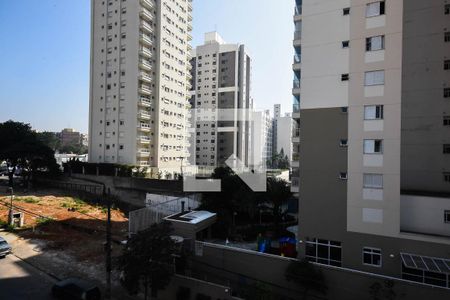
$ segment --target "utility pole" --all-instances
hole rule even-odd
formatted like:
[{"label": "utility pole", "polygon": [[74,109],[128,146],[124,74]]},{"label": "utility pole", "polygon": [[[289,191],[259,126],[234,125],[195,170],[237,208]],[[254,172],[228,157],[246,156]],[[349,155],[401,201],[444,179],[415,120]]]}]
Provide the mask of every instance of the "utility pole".
[{"label": "utility pole", "polygon": [[106,243],[106,286],[105,299],[111,299],[111,270],[112,269],[111,256],[111,203],[110,190],[108,187],[108,192],[106,196],[105,187],[104,185],[103,190],[103,195],[105,200],[106,198],[107,202],[107,210]]},{"label": "utility pole", "polygon": [[8,223],[9,225],[13,225],[13,207],[13,201],[14,193],[12,185],[9,189],[10,189],[10,194],[11,192],[10,199],[10,205],[8,219]]}]

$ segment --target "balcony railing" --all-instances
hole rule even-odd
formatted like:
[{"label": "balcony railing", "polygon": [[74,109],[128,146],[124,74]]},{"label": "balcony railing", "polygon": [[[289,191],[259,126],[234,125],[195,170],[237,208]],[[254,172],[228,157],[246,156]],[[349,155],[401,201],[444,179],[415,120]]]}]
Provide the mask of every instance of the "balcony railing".
[{"label": "balcony railing", "polygon": [[139,76],[139,79],[146,82],[151,82],[152,80],[152,79],[147,73],[141,72]]},{"label": "balcony railing", "polygon": [[152,40],[151,37],[145,34],[140,34],[140,39],[143,43],[151,45],[152,44]]},{"label": "balcony railing", "polygon": [[148,61],[142,59],[138,62],[140,62],[140,66],[144,69],[147,70],[151,70],[152,66],[151,65]]},{"label": "balcony railing", "polygon": [[298,79],[294,79],[293,82],[293,88],[296,89],[300,88],[300,80]]},{"label": "balcony railing", "polygon": [[300,30],[296,30],[294,33],[294,40],[301,40],[302,36],[302,31]]},{"label": "balcony railing", "polygon": [[138,143],[145,144],[149,144],[150,142],[150,138],[146,136],[141,136],[136,139],[140,142]]},{"label": "balcony railing", "polygon": [[293,62],[294,60],[294,64],[302,63],[301,62],[301,55],[297,54],[295,54],[294,57]]},{"label": "balcony railing", "polygon": [[145,47],[141,47],[139,50],[141,55],[148,57],[151,57],[152,55],[152,53],[150,49]]},{"label": "balcony railing", "polygon": [[141,0],[141,3],[147,7],[151,9],[155,8],[154,7],[154,5],[151,0]]},{"label": "balcony railing", "polygon": [[153,19],[153,15],[148,9],[144,8],[142,8],[140,12],[141,17],[148,20],[152,20]]},{"label": "balcony railing", "polygon": [[299,137],[300,137],[300,130],[301,129],[297,128],[293,130],[292,133],[292,137],[296,137],[294,138]]},{"label": "balcony railing", "polygon": [[148,32],[152,33],[154,32],[153,29],[150,24],[144,21],[141,21],[140,26],[141,24],[141,28],[142,28]]},{"label": "balcony railing", "polygon": [[294,11],[295,16],[298,16],[302,14],[302,5],[299,5],[295,6],[295,13]]},{"label": "balcony railing", "polygon": [[293,113],[300,113],[300,104],[296,103],[298,104],[293,104]]}]

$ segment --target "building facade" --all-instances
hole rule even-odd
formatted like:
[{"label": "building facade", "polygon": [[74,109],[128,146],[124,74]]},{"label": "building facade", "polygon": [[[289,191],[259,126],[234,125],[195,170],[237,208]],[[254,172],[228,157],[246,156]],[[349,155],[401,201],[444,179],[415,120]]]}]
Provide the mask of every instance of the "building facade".
[{"label": "building facade", "polygon": [[272,143],[273,137],[273,121],[270,115],[270,110],[265,110],[263,111],[253,112],[253,117],[252,124],[253,128],[252,132],[253,136],[252,138],[253,142],[253,161],[252,165],[258,168],[266,169],[268,162],[272,157],[273,153]]},{"label": "building facade", "polygon": [[199,166],[215,167],[224,165],[226,160],[234,154],[247,166],[251,160],[251,126],[250,121],[253,105],[250,95],[251,59],[244,45],[236,44],[226,44],[216,31],[205,34],[205,42],[192,51],[192,76],[191,107],[203,114],[209,114],[209,119],[202,118],[198,119],[194,116],[192,124],[196,123],[194,136],[191,140],[192,153],[196,153],[192,164]]},{"label": "building facade", "polygon": [[294,60],[294,100],[300,104],[301,126],[299,133],[300,182],[299,223],[300,255],[314,262],[400,278],[411,281],[450,289],[450,175],[450,89],[450,68],[448,59],[450,51],[450,5],[444,0],[375,1],[371,0],[304,0],[296,2],[294,47],[297,55],[302,54],[298,71]]},{"label": "building facade", "polygon": [[129,164],[144,167],[149,167],[153,170],[174,173],[179,172],[184,159],[187,155],[186,146],[186,125],[187,111],[189,107],[190,51],[192,12],[192,0],[158,1],[150,0],[122,1],[92,0],[91,41],[90,122],[89,128],[90,162]]}]

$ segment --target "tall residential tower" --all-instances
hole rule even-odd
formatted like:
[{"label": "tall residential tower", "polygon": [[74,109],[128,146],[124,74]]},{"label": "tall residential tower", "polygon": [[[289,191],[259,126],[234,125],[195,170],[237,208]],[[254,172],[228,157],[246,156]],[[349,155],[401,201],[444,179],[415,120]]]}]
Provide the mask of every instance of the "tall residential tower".
[{"label": "tall residential tower", "polygon": [[192,0],[136,0],[130,1],[92,0],[91,51],[89,153],[89,162],[94,162],[128,164],[151,168],[155,171],[163,171],[171,173],[179,172],[183,161],[187,154],[186,147],[186,117],[189,104],[190,52]]},{"label": "tall residential tower", "polygon": [[205,34],[205,43],[192,51],[192,91],[191,106],[197,110],[209,111],[212,115],[210,120],[196,121],[195,136],[192,140],[195,154],[195,164],[199,166],[217,167],[223,165],[228,158],[234,153],[245,165],[249,165],[251,158],[251,128],[250,119],[253,106],[250,95],[251,59],[244,45],[236,44],[226,44],[216,31]]}]

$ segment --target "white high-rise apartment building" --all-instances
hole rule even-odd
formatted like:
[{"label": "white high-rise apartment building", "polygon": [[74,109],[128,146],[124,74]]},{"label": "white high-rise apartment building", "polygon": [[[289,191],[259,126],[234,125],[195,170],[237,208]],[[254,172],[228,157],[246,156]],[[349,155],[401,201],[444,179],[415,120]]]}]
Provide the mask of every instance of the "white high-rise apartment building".
[{"label": "white high-rise apartment building", "polygon": [[[191,106],[197,110],[210,111],[213,119],[197,121],[195,125],[195,136],[191,138],[195,161],[191,158],[192,164],[205,167],[215,167],[224,165],[225,161],[233,154],[247,166],[251,161],[251,125],[250,118],[253,105],[250,93],[251,59],[244,44],[226,44],[217,32],[205,33],[205,42],[192,51],[192,77]],[[231,118],[229,112],[233,112]]]},{"label": "white high-rise apartment building", "polygon": [[272,158],[272,153],[273,125],[273,121],[270,115],[270,110],[261,111],[253,112],[253,117],[252,124],[253,128],[252,132],[253,148],[253,165],[258,168],[266,168],[268,160]]},{"label": "white high-rise apartment building", "polygon": [[192,0],[127,0],[92,0],[90,111],[89,140],[90,147],[89,160],[93,162],[126,164],[149,167],[154,171],[176,173],[180,171],[183,160],[187,155],[186,146],[186,127],[187,111],[189,107],[190,51],[192,12]]}]

